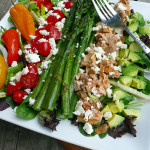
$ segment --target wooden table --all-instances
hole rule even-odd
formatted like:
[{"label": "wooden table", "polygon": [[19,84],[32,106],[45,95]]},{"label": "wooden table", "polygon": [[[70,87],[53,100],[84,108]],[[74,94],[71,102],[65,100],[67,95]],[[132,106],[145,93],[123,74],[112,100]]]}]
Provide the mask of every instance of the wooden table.
[{"label": "wooden table", "polygon": [[[55,140],[55,139],[45,136],[23,128],[12,124],[4,121],[0,120],[0,150],[66,150],[64,149],[73,150],[83,150],[83,149],[67,143]],[[9,0],[0,0],[0,19],[1,19],[11,6],[11,1]],[[150,0],[140,0],[138,1],[146,2],[150,2]]]}]

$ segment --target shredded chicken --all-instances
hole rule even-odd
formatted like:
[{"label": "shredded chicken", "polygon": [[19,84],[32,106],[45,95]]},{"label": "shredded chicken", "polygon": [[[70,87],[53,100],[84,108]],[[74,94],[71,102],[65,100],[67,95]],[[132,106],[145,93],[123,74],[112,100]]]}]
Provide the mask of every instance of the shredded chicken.
[{"label": "shredded chicken", "polygon": [[[111,93],[108,93],[108,90],[112,92],[110,83],[108,78],[119,78],[121,74],[121,67],[117,65],[116,57],[118,56],[119,52],[120,49],[126,47],[125,43],[124,45],[123,29],[115,28],[111,28],[101,22],[99,22],[93,29],[93,31],[96,31],[95,37],[96,39],[96,43],[94,44],[90,44],[90,45],[86,50],[86,54],[82,54],[81,69],[83,71],[76,75],[76,79],[74,82],[74,86],[75,90],[77,93],[78,99],[83,102],[82,107],[84,109],[85,113],[83,115],[83,113],[77,116],[78,123],[79,122],[83,122],[83,123],[87,122],[93,125],[99,125],[102,119],[103,115],[104,114],[100,112],[100,108],[102,107],[101,103],[98,99],[102,96],[106,96],[111,97]],[[120,0],[120,2],[115,5],[114,6],[115,11],[116,10],[123,20],[125,22],[127,18],[127,17],[130,13],[129,0]],[[108,129],[108,124],[105,124],[96,129],[96,132],[99,134],[105,133]],[[88,112],[90,115],[87,117]]]}]

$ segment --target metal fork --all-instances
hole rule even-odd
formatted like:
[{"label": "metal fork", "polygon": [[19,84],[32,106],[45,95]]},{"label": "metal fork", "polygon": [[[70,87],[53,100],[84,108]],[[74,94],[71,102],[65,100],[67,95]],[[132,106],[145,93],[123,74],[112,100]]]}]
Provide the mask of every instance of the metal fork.
[{"label": "metal fork", "polygon": [[103,0],[92,0],[93,3],[98,14],[100,18],[103,23],[108,25],[110,27],[115,27],[122,28],[128,32],[131,36],[137,43],[139,45],[149,58],[150,60],[150,48],[149,48],[134,34],[123,22],[121,18],[112,7],[113,6],[110,6],[108,2],[105,0],[101,1]]}]

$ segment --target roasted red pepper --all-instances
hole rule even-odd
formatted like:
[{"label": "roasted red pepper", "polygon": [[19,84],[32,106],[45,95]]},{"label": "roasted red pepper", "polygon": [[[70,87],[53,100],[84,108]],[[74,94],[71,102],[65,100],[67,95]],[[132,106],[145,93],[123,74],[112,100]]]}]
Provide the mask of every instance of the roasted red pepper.
[{"label": "roasted red pepper", "polygon": [[3,42],[6,46],[8,50],[8,54],[7,61],[8,65],[11,65],[13,61],[17,61],[21,58],[20,57],[18,53],[19,49],[19,36],[17,31],[13,29],[10,29],[8,30],[2,34],[1,38]]}]

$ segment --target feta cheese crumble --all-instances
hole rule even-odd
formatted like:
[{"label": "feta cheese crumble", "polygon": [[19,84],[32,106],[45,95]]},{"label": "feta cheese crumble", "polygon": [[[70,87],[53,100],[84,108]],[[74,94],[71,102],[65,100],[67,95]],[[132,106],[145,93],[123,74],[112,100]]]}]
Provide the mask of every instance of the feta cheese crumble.
[{"label": "feta cheese crumble", "polygon": [[23,55],[22,54],[22,50],[20,48],[18,52],[19,56]]},{"label": "feta cheese crumble", "polygon": [[41,67],[43,69],[47,69],[48,68],[48,64],[50,64],[52,62],[49,60],[47,61],[42,62]]},{"label": "feta cheese crumble", "polygon": [[17,61],[13,61],[11,65],[11,67],[15,67],[18,66]]},{"label": "feta cheese crumble", "polygon": [[32,105],[35,103],[35,99],[30,98],[29,100],[29,104]]},{"label": "feta cheese crumble", "polygon": [[15,79],[19,82],[20,82],[20,79],[22,75],[22,72],[20,71],[15,75]]},{"label": "feta cheese crumble", "polygon": [[64,27],[64,23],[60,22],[58,22],[55,24],[57,29],[60,31],[62,31],[63,27]]},{"label": "feta cheese crumble", "polygon": [[75,110],[75,112],[72,112],[76,115],[86,114],[85,113],[85,111],[83,107],[82,108],[83,102],[79,100],[76,105]]},{"label": "feta cheese crumble", "polygon": [[25,89],[24,91],[29,94],[31,93],[31,89]]},{"label": "feta cheese crumble", "polygon": [[29,71],[28,67],[26,66],[22,71],[22,75],[26,75]]},{"label": "feta cheese crumble", "polygon": [[13,86],[16,86],[15,82],[11,81],[12,82],[8,82]]},{"label": "feta cheese crumble", "polygon": [[40,26],[44,26],[44,25],[48,24],[47,21],[43,20],[45,19],[41,17],[41,18],[38,19]]},{"label": "feta cheese crumble", "polygon": [[87,122],[84,124],[83,130],[84,129],[87,134],[91,134],[93,132],[93,128],[91,124]]},{"label": "feta cheese crumble", "polygon": [[85,113],[85,115],[84,120],[87,121],[89,120],[87,119],[90,119],[93,115],[92,111],[91,110],[87,110]]},{"label": "feta cheese crumble", "polygon": [[96,87],[93,87],[92,89],[92,93],[99,98],[100,96],[100,95],[96,89]]},{"label": "feta cheese crumble", "polygon": [[48,42],[46,39],[42,38],[38,40],[39,43],[46,42]]},{"label": "feta cheese crumble", "polygon": [[48,33],[47,30],[40,30],[40,32],[39,30],[40,34],[45,36],[49,35],[49,31]]},{"label": "feta cheese crumble", "polygon": [[116,11],[120,11],[120,10],[124,11],[127,10],[127,6],[126,8],[122,3],[118,3],[118,5],[116,9]]},{"label": "feta cheese crumble", "polygon": [[112,96],[112,89],[108,88],[107,87],[106,92],[108,97],[111,98]]},{"label": "feta cheese crumble", "polygon": [[50,37],[49,42],[51,46],[51,55],[56,55],[58,51],[58,49],[56,47],[56,43],[54,38],[51,38]]},{"label": "feta cheese crumble", "polygon": [[112,118],[112,113],[111,112],[107,112],[102,116],[107,120],[110,120],[108,119]]},{"label": "feta cheese crumble", "polygon": [[40,61],[40,58],[38,54],[32,53],[34,54],[29,54],[25,55],[26,60],[30,63],[36,63]]}]

